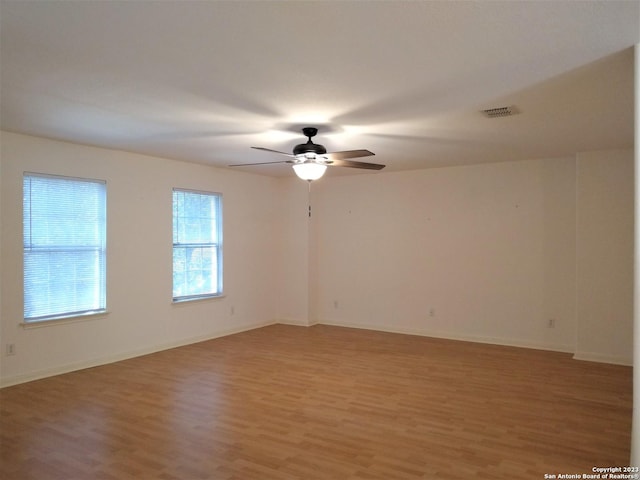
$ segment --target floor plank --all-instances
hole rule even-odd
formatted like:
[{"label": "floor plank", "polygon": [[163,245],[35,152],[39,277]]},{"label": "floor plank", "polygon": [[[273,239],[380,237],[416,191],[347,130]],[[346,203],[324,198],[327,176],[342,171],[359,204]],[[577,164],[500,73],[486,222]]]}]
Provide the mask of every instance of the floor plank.
[{"label": "floor plank", "polygon": [[502,478],[542,479],[545,473],[590,473],[593,466],[625,466],[629,461],[632,400],[631,368],[576,361],[567,354],[453,341],[319,325],[309,328],[277,325],[0,390],[0,478],[22,480],[231,479],[244,480],[352,480]]}]

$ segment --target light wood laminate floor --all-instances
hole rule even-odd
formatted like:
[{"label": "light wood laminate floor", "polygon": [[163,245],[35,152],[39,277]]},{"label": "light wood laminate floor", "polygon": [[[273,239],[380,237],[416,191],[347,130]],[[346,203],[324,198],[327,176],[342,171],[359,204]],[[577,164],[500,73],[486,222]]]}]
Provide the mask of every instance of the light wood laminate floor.
[{"label": "light wood laminate floor", "polygon": [[11,387],[0,390],[0,478],[7,480],[77,480],[234,479],[242,480],[487,479],[543,479],[545,474],[590,473],[593,467],[623,466],[629,462],[632,400],[632,368],[577,361],[565,354],[318,325],[310,328],[276,325],[142,357]]}]

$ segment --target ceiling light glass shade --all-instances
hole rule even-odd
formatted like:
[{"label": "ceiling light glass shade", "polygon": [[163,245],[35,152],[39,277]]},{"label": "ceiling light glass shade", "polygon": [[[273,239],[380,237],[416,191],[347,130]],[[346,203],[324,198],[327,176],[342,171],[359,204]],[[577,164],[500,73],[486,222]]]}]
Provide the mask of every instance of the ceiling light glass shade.
[{"label": "ceiling light glass shade", "polygon": [[293,165],[293,169],[298,177],[304,180],[311,181],[316,180],[322,177],[326,170],[327,166],[322,164],[316,163],[299,163]]}]

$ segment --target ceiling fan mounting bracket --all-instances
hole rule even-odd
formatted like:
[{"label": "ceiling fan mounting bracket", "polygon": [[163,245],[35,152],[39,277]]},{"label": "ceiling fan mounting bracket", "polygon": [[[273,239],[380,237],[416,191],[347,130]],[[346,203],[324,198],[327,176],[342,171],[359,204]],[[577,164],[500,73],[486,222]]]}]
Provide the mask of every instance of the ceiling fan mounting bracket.
[{"label": "ceiling fan mounting bracket", "polygon": [[302,130],[304,135],[309,138],[309,142],[311,139],[311,138],[317,135],[318,129],[314,127],[304,127]]}]

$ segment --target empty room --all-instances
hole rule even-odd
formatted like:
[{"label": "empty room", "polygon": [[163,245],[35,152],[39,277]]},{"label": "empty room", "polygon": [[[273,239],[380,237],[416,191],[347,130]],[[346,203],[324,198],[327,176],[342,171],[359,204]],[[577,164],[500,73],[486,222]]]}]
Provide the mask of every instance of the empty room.
[{"label": "empty room", "polygon": [[640,1],[0,1],[0,478],[10,480],[315,480],[640,478],[640,445],[634,411],[635,194],[639,107]]}]

